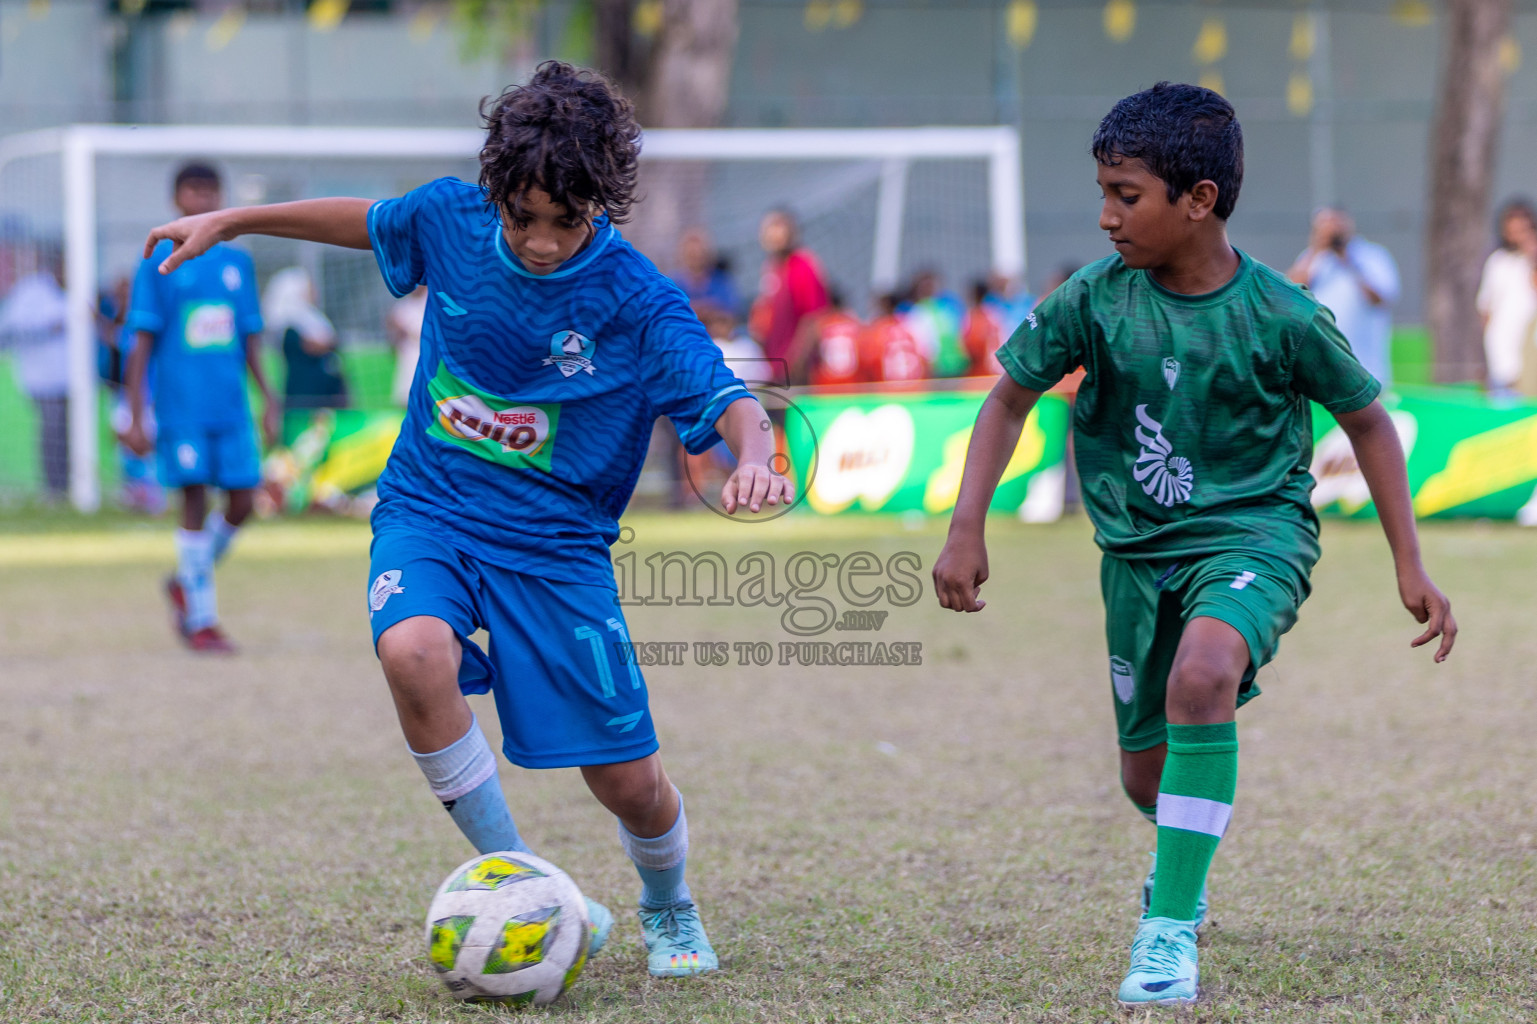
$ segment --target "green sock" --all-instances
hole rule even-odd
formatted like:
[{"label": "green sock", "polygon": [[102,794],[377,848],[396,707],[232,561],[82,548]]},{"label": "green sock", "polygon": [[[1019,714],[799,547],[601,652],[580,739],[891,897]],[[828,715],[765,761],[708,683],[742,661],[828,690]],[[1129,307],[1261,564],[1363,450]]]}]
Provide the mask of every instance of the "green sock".
[{"label": "green sock", "polygon": [[1235,722],[1212,725],[1169,725],[1167,756],[1162,776],[1157,813],[1157,874],[1148,916],[1191,921],[1213,856],[1230,818],[1236,786],[1238,745]]}]

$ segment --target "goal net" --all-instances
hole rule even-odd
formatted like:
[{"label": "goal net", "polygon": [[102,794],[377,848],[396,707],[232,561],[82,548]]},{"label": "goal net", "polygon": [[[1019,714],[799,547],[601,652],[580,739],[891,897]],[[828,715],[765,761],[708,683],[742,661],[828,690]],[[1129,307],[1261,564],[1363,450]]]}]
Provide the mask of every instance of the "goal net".
[{"label": "goal net", "polygon": [[[115,501],[135,467],[125,465],[113,434],[113,293],[134,275],[147,229],[175,216],[170,193],[175,170],[190,159],[211,164],[222,174],[227,204],[238,205],[335,195],[393,196],[444,174],[475,180],[481,133],[473,130],[288,127],[137,127],[84,125],[0,138],[0,431],[0,504],[32,503],[65,488],[70,502],[86,512]],[[832,283],[856,311],[867,313],[873,296],[929,269],[957,292],[991,272],[1019,278],[1024,272],[1023,199],[1018,137],[1011,128],[830,129],[826,130],[651,130],[643,140],[640,199],[624,234],[666,271],[674,265],[681,232],[698,226],[707,230],[744,306],[757,294],[763,259],[757,232],[765,211],[789,210]],[[369,253],[255,236],[237,242],[251,253],[263,292],[280,269],[302,266],[315,285],[317,305],[335,327],[353,409],[391,409],[395,360],[388,326],[393,304]],[[275,390],[282,391],[281,338],[269,334],[265,348]],[[639,489],[661,495],[678,482],[648,468]]]}]

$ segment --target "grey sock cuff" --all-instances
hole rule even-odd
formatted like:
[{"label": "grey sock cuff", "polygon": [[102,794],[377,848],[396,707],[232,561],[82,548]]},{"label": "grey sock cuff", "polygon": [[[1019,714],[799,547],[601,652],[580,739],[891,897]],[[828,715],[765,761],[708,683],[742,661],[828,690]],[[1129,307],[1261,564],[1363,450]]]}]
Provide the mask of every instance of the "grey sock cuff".
[{"label": "grey sock cuff", "polygon": [[679,807],[677,819],[668,831],[657,837],[644,838],[633,835],[621,821],[617,823],[620,842],[624,851],[637,866],[649,870],[664,871],[676,866],[685,860],[688,847],[688,827],[683,801],[675,787],[673,792],[678,793]]},{"label": "grey sock cuff", "polygon": [[457,799],[472,791],[497,772],[495,757],[478,725],[478,721],[473,715],[470,728],[463,737],[441,750],[424,754],[412,750],[411,754],[426,777],[435,796],[441,801],[446,802]]}]

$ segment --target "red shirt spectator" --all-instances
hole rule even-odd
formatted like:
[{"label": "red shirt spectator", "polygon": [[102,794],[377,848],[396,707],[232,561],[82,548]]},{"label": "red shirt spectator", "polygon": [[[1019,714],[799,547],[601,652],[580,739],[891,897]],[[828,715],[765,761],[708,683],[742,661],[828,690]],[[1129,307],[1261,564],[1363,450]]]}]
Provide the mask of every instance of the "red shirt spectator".
[{"label": "red shirt spectator", "polygon": [[878,305],[880,313],[865,330],[861,338],[862,362],[867,380],[893,382],[928,379],[930,368],[919,340],[896,312],[895,296],[881,296]]},{"label": "red shirt spectator", "polygon": [[762,343],[765,355],[771,359],[787,359],[803,318],[828,306],[828,292],[820,264],[810,251],[799,247],[798,228],[793,218],[786,210],[772,210],[764,216],[760,228],[760,242],[767,255],[760,284],[760,292],[749,317],[750,332]]},{"label": "red shirt spectator", "polygon": [[969,359],[968,376],[998,376],[1004,371],[995,354],[1003,342],[1003,328],[997,311],[987,302],[989,291],[986,282],[980,282],[973,288],[972,303],[966,312],[961,333],[962,346]]}]

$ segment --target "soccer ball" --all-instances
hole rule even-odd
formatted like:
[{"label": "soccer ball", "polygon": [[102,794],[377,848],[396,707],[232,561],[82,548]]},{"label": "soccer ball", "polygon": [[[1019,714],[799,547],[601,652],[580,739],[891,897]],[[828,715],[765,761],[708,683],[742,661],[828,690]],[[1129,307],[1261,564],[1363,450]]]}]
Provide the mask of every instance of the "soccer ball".
[{"label": "soccer ball", "polygon": [[429,908],[425,925],[430,960],[452,995],[467,1001],[543,1005],[554,1001],[574,982],[585,964],[591,934],[585,899],[573,881],[557,866],[528,853],[501,852],[479,856],[456,868],[440,886]]}]

